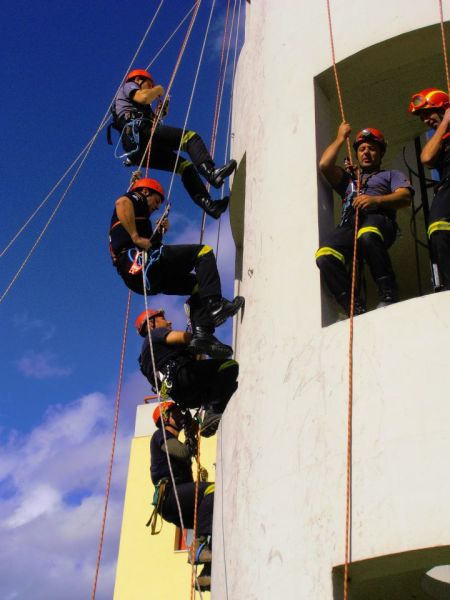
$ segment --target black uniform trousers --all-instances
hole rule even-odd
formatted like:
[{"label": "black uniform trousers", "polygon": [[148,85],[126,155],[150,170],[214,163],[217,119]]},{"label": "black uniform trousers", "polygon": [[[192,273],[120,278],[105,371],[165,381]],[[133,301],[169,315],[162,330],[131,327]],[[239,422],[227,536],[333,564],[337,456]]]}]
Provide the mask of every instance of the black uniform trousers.
[{"label": "black uniform trousers", "polygon": [[[387,249],[394,243],[396,235],[396,224],[385,215],[368,213],[360,211],[359,226],[357,237],[357,249],[358,257],[364,259],[367,263],[375,282],[382,277],[388,277],[395,284],[395,276]],[[323,276],[325,282],[332,293],[337,299],[345,293],[350,294],[351,278],[347,266],[351,261],[353,253],[354,237],[354,217],[349,222],[336,228],[324,242],[316,253],[316,262]]]},{"label": "black uniform trousers", "polygon": [[237,379],[239,371],[239,366],[237,362],[231,359],[208,359],[206,360],[198,360],[182,361],[181,366],[177,368],[172,380],[171,397],[183,408],[193,408],[213,406],[217,412],[223,412],[228,402],[238,386]]},{"label": "black uniform trousers", "polygon": [[430,240],[432,259],[438,266],[442,285],[445,290],[450,290],[450,181],[445,181],[438,190],[433,200],[430,211],[429,220],[428,235]]},{"label": "black uniform trousers", "polygon": [[[184,187],[194,202],[198,202],[198,198],[209,198],[210,196],[196,168],[203,163],[213,162],[212,158],[201,137],[194,131],[184,131],[180,128],[163,125],[157,125],[151,145],[149,166],[155,169],[172,172],[175,170],[181,177]],[[129,159],[135,166],[140,164],[150,138],[152,124],[149,119],[144,119],[139,129],[139,150],[130,156]],[[136,147],[133,138],[128,136],[125,130],[122,136],[122,143],[125,151],[130,152]],[[182,151],[186,151],[191,159],[190,161],[178,155],[179,147]],[[147,160],[145,156],[144,166]]]},{"label": "black uniform trousers", "polygon": [[[204,303],[205,298],[213,296],[221,297],[221,285],[215,257],[212,248],[206,245],[193,244],[191,245],[163,245],[159,258],[150,267],[148,263],[142,268],[146,269],[146,290],[149,295],[155,295],[160,293],[170,295],[191,295],[189,300],[191,315],[192,326],[211,326],[211,319]],[[124,252],[118,258],[116,266],[120,275],[129,289],[138,294],[144,295],[142,270],[133,274],[129,272],[133,264],[128,252]],[[139,252],[138,249],[134,249],[135,253]],[[195,269],[195,274],[191,272]]]},{"label": "black uniform trousers", "polygon": [[[199,482],[199,491],[197,513],[197,537],[204,536],[212,534],[212,530],[214,499],[214,491],[210,492],[205,495],[205,491],[214,490],[212,482]],[[192,482],[176,484],[184,525],[187,528],[193,529],[194,519],[195,491],[195,483]],[[181,525],[174,490],[170,482],[166,489],[161,515],[164,519],[180,527]]]}]

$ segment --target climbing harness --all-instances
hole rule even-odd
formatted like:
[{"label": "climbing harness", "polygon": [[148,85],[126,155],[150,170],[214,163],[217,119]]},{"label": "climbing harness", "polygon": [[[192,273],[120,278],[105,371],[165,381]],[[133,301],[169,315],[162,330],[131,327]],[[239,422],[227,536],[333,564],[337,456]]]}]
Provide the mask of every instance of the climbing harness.
[{"label": "climbing harness", "polygon": [[[163,478],[155,484],[155,489],[153,497],[152,505],[154,506],[154,509],[147,523],[146,522],[146,527],[150,526],[151,530],[151,535],[157,535],[161,532],[163,525],[164,520],[161,515],[162,508],[167,484],[168,484],[169,480],[168,478]],[[161,519],[161,524],[158,530],[156,530],[157,524],[158,514]]]}]

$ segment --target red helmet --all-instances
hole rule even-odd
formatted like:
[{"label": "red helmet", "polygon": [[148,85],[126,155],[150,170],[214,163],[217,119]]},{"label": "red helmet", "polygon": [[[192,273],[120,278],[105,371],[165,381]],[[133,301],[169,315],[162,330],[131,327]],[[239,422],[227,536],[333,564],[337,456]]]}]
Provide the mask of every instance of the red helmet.
[{"label": "red helmet", "polygon": [[436,88],[427,88],[415,94],[411,98],[408,110],[413,114],[425,109],[433,109],[440,108],[445,110],[450,106],[448,94],[445,92]]},{"label": "red helmet", "polygon": [[380,144],[380,145],[384,154],[387,146],[387,143],[382,132],[374,128],[365,128],[357,133],[353,146],[355,152],[360,144],[366,141],[374,141]]},{"label": "red helmet", "polygon": [[153,87],[154,85],[154,81],[152,76],[148,71],[141,69],[135,69],[131,71],[130,71],[126,77],[126,82],[130,81],[136,77],[141,77],[141,78],[149,80],[151,83]]},{"label": "red helmet", "polygon": [[163,414],[163,418],[165,417],[176,404],[174,401],[168,400],[170,401],[166,401],[162,402],[156,406],[153,412],[153,421],[157,427],[161,417],[161,409]]},{"label": "red helmet", "polygon": [[157,180],[149,178],[140,178],[132,185],[131,190],[132,191],[143,188],[148,188],[160,194],[164,201],[165,196],[163,187]]},{"label": "red helmet", "polygon": [[158,316],[164,316],[164,309],[160,309],[156,310],[148,309],[140,313],[137,318],[135,322],[135,326],[138,332],[141,336],[145,337],[146,333],[144,333],[145,327],[147,323],[147,319],[153,319]]}]

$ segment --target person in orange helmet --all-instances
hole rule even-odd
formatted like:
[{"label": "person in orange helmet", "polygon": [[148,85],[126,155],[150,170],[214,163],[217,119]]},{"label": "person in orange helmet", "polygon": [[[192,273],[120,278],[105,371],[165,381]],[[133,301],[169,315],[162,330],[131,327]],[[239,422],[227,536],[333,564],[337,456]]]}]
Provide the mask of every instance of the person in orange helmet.
[{"label": "person in orange helmet", "polygon": [[159,182],[150,178],[143,178],[136,181],[128,192],[119,197],[116,202],[110,225],[110,250],[113,263],[128,288],[139,294],[144,294],[144,280],[146,292],[150,295],[161,293],[171,295],[189,295],[193,333],[190,343],[192,353],[205,354],[215,358],[229,357],[232,353],[232,348],[219,341],[214,335],[215,328],[237,313],[244,306],[244,297],[238,296],[231,301],[222,296],[220,278],[213,250],[210,246],[202,244],[168,245],[162,243],[162,232],[169,228],[168,220],[164,219],[153,233],[150,215],[159,209],[164,199],[164,190]]},{"label": "person in orange helmet", "polygon": [[440,280],[439,290],[450,290],[450,105],[448,93],[436,88],[426,88],[412,96],[409,106],[409,113],[419,117],[428,128],[434,131],[434,135],[428,140],[421,152],[421,162],[430,169],[437,169],[440,180],[437,184],[429,215],[429,222],[427,232],[430,242],[432,260],[438,265]]},{"label": "person in orange helmet", "polygon": [[[155,389],[157,382],[159,390],[163,384],[170,395],[183,409],[204,407],[205,413],[200,435],[207,437],[214,435],[227,405],[238,386],[237,379],[240,367],[236,361],[228,358],[215,358],[197,360],[190,350],[192,336],[190,332],[173,330],[171,321],[166,318],[164,310],[146,309],[136,319],[135,326],[138,332],[144,339],[139,359],[141,371]],[[155,367],[154,371],[149,335],[151,340]],[[155,383],[155,370],[158,381]]]},{"label": "person in orange helmet", "polygon": [[[149,164],[152,168],[176,173],[181,176],[184,187],[196,205],[200,207],[210,216],[216,219],[226,210],[229,202],[229,197],[214,201],[211,197],[199,175],[203,176],[209,184],[216,188],[220,188],[226,179],[236,168],[236,160],[231,160],[221,168],[216,166],[202,139],[196,132],[158,123],[152,138]],[[128,74],[115,99],[112,111],[114,127],[121,132],[121,141],[124,149],[128,154],[128,164],[139,165],[143,161],[147,163],[146,149],[149,141],[155,116],[151,106],[153,101],[163,96],[164,90],[161,85],[156,85],[151,74],[144,69],[135,69]],[[179,149],[189,154],[190,160],[178,155]],[[166,106],[163,114],[168,111]]]},{"label": "person in orange helmet", "polygon": [[[398,301],[397,285],[388,250],[395,240],[397,231],[396,218],[397,209],[409,207],[413,193],[413,189],[407,177],[399,171],[382,169],[381,162],[386,150],[387,144],[382,132],[374,128],[366,128],[358,132],[353,145],[357,158],[359,169],[357,175],[354,169],[340,167],[336,164],[339,152],[351,133],[350,123],[343,122],[339,127],[336,139],[326,148],[319,162],[319,168],[333,189],[341,196],[343,203],[341,220],[338,226],[322,243],[316,254],[316,261],[325,282],[339,304],[349,313],[350,307],[350,275],[347,267],[353,255],[355,215],[355,210],[359,209],[359,226],[357,235],[358,255],[366,261],[377,286],[379,295],[379,307],[388,305]],[[356,293],[354,310],[355,314],[365,313],[366,308],[360,297]],[[357,194],[357,180],[359,176],[359,194]]]},{"label": "person in orange helmet", "polygon": [[[192,529],[194,525],[196,487],[192,473],[192,459],[196,454],[196,448],[192,446],[192,440],[195,440],[195,421],[186,424],[187,416],[174,401],[165,401],[157,405],[153,412],[153,420],[157,428],[150,441],[151,478],[155,488],[156,506],[155,510],[166,522]],[[202,590],[209,589],[211,572],[210,567],[212,559],[212,536],[215,483],[200,481],[197,485],[198,489],[197,508],[197,536],[194,542],[194,564],[204,564],[203,570],[197,579]],[[183,428],[188,434],[189,443],[180,441],[179,436]],[[173,485],[169,467],[169,459],[176,484]],[[181,523],[178,507],[177,496],[183,519]]]}]

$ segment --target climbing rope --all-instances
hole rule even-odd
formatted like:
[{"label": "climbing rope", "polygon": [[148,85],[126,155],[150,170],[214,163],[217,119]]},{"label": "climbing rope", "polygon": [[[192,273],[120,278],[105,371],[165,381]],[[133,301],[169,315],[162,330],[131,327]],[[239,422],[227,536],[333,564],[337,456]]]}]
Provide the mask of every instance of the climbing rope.
[{"label": "climbing rope", "polygon": [[123,377],[124,364],[128,326],[131,303],[131,291],[129,291],[125,315],[125,319],[121,354],[119,372],[118,384],[116,396],[112,442],[110,457],[107,480],[103,513],[97,557],[95,573],[92,591],[91,599],[95,600],[101,557],[103,545],[108,506],[111,485],[112,473],[117,435],[121,392]]},{"label": "climbing rope", "polygon": [[[160,103],[161,109],[165,106],[169,97],[172,86],[186,48],[187,44],[201,4],[201,0],[197,0],[191,18],[190,22],[179,52],[171,77],[161,104]],[[150,156],[152,143],[155,131],[161,117],[162,110],[157,110],[153,121],[149,140],[139,165],[139,169],[141,168],[145,159],[146,159],[146,172],[145,177],[148,177]]]},{"label": "climbing rope", "polygon": [[[51,214],[19,268],[0,297],[0,305],[18,278],[37,247],[52,221],[62,204],[86,160],[99,134],[109,119],[111,107],[122,83],[118,87],[95,133],[85,148],[75,160],[72,164],[75,164],[80,156],[84,155],[74,175],[68,184]],[[161,0],[150,23],[147,28],[129,65],[122,79],[123,80],[137,57],[149,33],[165,0]],[[14,240],[16,239],[49,198],[51,194],[44,201],[32,215],[18,233],[14,236]],[[2,254],[13,244],[12,240]],[[64,176],[69,172],[73,165],[71,165]]]},{"label": "climbing rope", "polygon": [[[210,153],[213,158],[214,157],[215,141],[216,137],[219,107],[220,85],[222,79],[224,54],[225,45],[229,16],[230,0],[228,0],[225,21],[223,38],[222,39],[221,56],[219,70],[219,74],[215,105],[212,128]],[[206,213],[203,212],[200,230],[199,244],[203,242],[204,231],[206,224]],[[210,184],[208,182],[207,188],[209,192],[210,189]]]},{"label": "climbing rope", "polygon": [[[226,142],[224,154],[224,164],[230,159],[229,153],[231,136],[231,122],[235,77],[237,61],[237,53],[238,37],[240,25],[241,5],[241,0],[239,0],[238,9],[238,16],[236,25],[234,45],[234,52],[232,74],[230,94],[230,99],[226,132]],[[219,249],[221,228],[221,216],[218,221],[216,244],[216,260],[218,260]],[[222,187],[221,198],[222,200],[224,197],[224,187]],[[227,53],[229,51],[230,45],[229,45]],[[227,62],[228,64],[228,57]]]},{"label": "climbing rope", "polygon": [[[359,210],[355,209],[355,218],[352,269],[351,280],[351,290],[349,324],[348,380],[347,436],[346,479],[345,547],[344,574],[344,587],[343,600],[348,600],[348,577],[349,565],[351,560],[350,553],[351,522],[352,470],[352,435],[353,413],[353,350],[354,328],[354,306],[356,282],[357,244],[357,235],[359,223]],[[326,0],[331,50],[334,74],[342,122],[346,122],[340,84],[336,61],[330,4],[330,0]],[[351,168],[353,168],[352,154],[349,137],[346,140],[349,159]],[[356,195],[360,194],[360,174],[357,168],[357,186]]]},{"label": "climbing rope", "polygon": [[444,27],[443,6],[442,0],[438,0],[439,6],[440,20],[440,24],[442,43],[443,54],[445,70],[446,76],[447,90],[450,95],[450,81],[449,70],[447,49],[445,35]]}]

